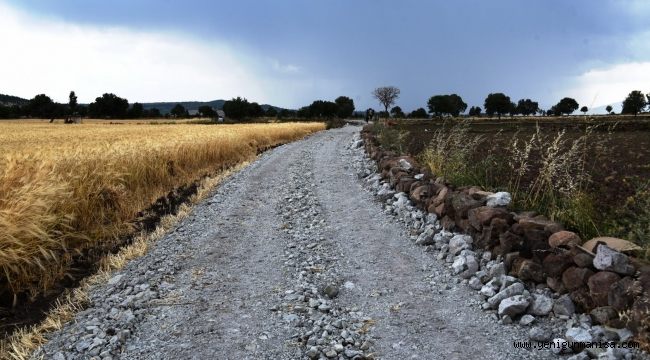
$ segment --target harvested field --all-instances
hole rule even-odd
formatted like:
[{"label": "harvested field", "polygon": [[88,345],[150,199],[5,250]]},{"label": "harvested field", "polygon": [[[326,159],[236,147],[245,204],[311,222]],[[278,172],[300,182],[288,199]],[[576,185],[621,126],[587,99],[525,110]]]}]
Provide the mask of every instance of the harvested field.
[{"label": "harvested field", "polygon": [[[201,125],[145,125],[127,124],[116,126],[101,124],[72,125],[12,122],[0,122],[0,271],[0,299],[4,307],[31,301],[46,294],[75,269],[69,267],[79,257],[93,257],[115,248],[125,236],[134,233],[133,225],[155,201],[179,189],[181,193],[199,179],[253,158],[262,150],[298,139],[325,128],[322,123],[294,123],[205,126]],[[169,201],[163,199],[156,206],[170,206]]]}]

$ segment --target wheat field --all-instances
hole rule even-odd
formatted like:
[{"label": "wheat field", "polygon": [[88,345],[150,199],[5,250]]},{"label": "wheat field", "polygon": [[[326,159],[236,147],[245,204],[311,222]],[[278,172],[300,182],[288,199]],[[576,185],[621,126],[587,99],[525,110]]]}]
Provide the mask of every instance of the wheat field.
[{"label": "wheat field", "polygon": [[149,206],[157,199],[174,189],[254,158],[259,150],[298,139],[325,128],[323,123],[249,124],[241,125],[159,125],[127,124],[111,125],[94,123],[77,125],[9,122],[0,122],[0,295],[28,294],[32,296],[41,294],[66,275],[74,255],[90,249],[106,249],[133,230],[131,224],[139,212]]}]

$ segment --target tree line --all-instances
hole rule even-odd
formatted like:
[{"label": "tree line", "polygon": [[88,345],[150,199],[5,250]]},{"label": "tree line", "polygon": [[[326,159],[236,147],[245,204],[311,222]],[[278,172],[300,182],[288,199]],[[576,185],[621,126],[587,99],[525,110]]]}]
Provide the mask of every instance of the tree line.
[{"label": "tree line", "polygon": [[[557,116],[573,114],[578,109],[585,114],[589,111],[587,106],[580,106],[575,99],[566,97],[546,110],[542,110],[537,102],[530,99],[520,99],[516,103],[508,96],[503,93],[490,93],[486,98],[483,104],[483,109],[479,106],[473,106],[469,108],[468,115],[476,117],[484,113],[489,116],[522,115],[527,116],[536,115]],[[372,93],[373,97],[386,109],[378,114],[382,117],[387,117],[391,115],[396,118],[428,118],[430,114],[437,117],[448,116],[456,117],[466,112],[468,106],[458,94],[444,94],[431,96],[427,103],[428,113],[424,108],[420,108],[406,115],[399,106],[395,106],[388,110],[391,106],[395,105],[400,93],[399,89],[393,86],[377,87]],[[639,89],[629,93],[622,104],[622,114],[629,114],[636,115],[650,106],[650,93],[645,95]],[[609,114],[613,114],[611,104],[605,109]]]}]

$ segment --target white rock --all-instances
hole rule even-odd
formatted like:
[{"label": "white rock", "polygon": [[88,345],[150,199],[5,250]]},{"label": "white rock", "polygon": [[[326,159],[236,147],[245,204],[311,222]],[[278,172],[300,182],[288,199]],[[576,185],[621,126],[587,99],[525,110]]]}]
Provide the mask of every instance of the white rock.
[{"label": "white rock", "polygon": [[498,308],[498,312],[499,316],[507,315],[511,317],[524,313],[529,304],[529,300],[525,297],[521,295],[517,295],[502,300],[499,304]]},{"label": "white rock", "polygon": [[589,331],[583,328],[579,327],[574,327],[567,330],[565,334],[566,339],[571,342],[592,342],[593,338]]},{"label": "white rock", "polygon": [[572,351],[568,343],[565,339],[559,338],[555,338],[551,347],[551,351],[556,354],[569,353],[573,352]]},{"label": "white rock", "polygon": [[449,241],[449,250],[452,255],[456,255],[465,249],[469,249],[473,241],[472,236],[459,234],[452,237]]},{"label": "white rock", "polygon": [[400,167],[406,170],[410,170],[413,167],[408,161],[404,159],[401,159],[397,162],[399,162]]},{"label": "white rock", "polygon": [[424,176],[424,174],[418,174],[413,177],[417,180],[421,180]]},{"label": "white rock", "polygon": [[490,195],[487,196],[487,201],[486,205],[490,207],[506,206],[510,204],[512,200],[511,194],[507,192],[497,192],[497,193]]},{"label": "white rock", "polygon": [[550,330],[540,327],[533,327],[529,332],[529,336],[530,340],[535,341],[541,341],[539,342],[549,341],[551,338],[552,334]]},{"label": "white rock", "polygon": [[544,316],[548,315],[551,311],[553,307],[553,303],[552,299],[545,295],[539,294],[533,294],[531,303],[529,307],[528,312],[533,315]]},{"label": "white rock", "polygon": [[523,326],[527,326],[531,324],[536,320],[535,317],[529,314],[526,314],[522,316],[519,323]]},{"label": "white rock", "polygon": [[487,301],[489,308],[493,309],[497,308],[504,299],[512,297],[517,295],[521,295],[525,289],[523,284],[519,283],[514,283],[496,294],[488,299]]},{"label": "white rock", "polygon": [[472,277],[469,281],[469,285],[472,289],[477,290],[481,290],[483,286],[483,285],[478,277]]}]

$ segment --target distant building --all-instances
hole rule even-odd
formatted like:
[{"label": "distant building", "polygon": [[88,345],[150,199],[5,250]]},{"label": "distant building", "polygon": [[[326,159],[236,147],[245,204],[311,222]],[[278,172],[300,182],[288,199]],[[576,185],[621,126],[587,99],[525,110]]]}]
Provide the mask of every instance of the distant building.
[{"label": "distant building", "polygon": [[191,117],[198,117],[200,115],[198,110],[188,110],[188,115]]}]

